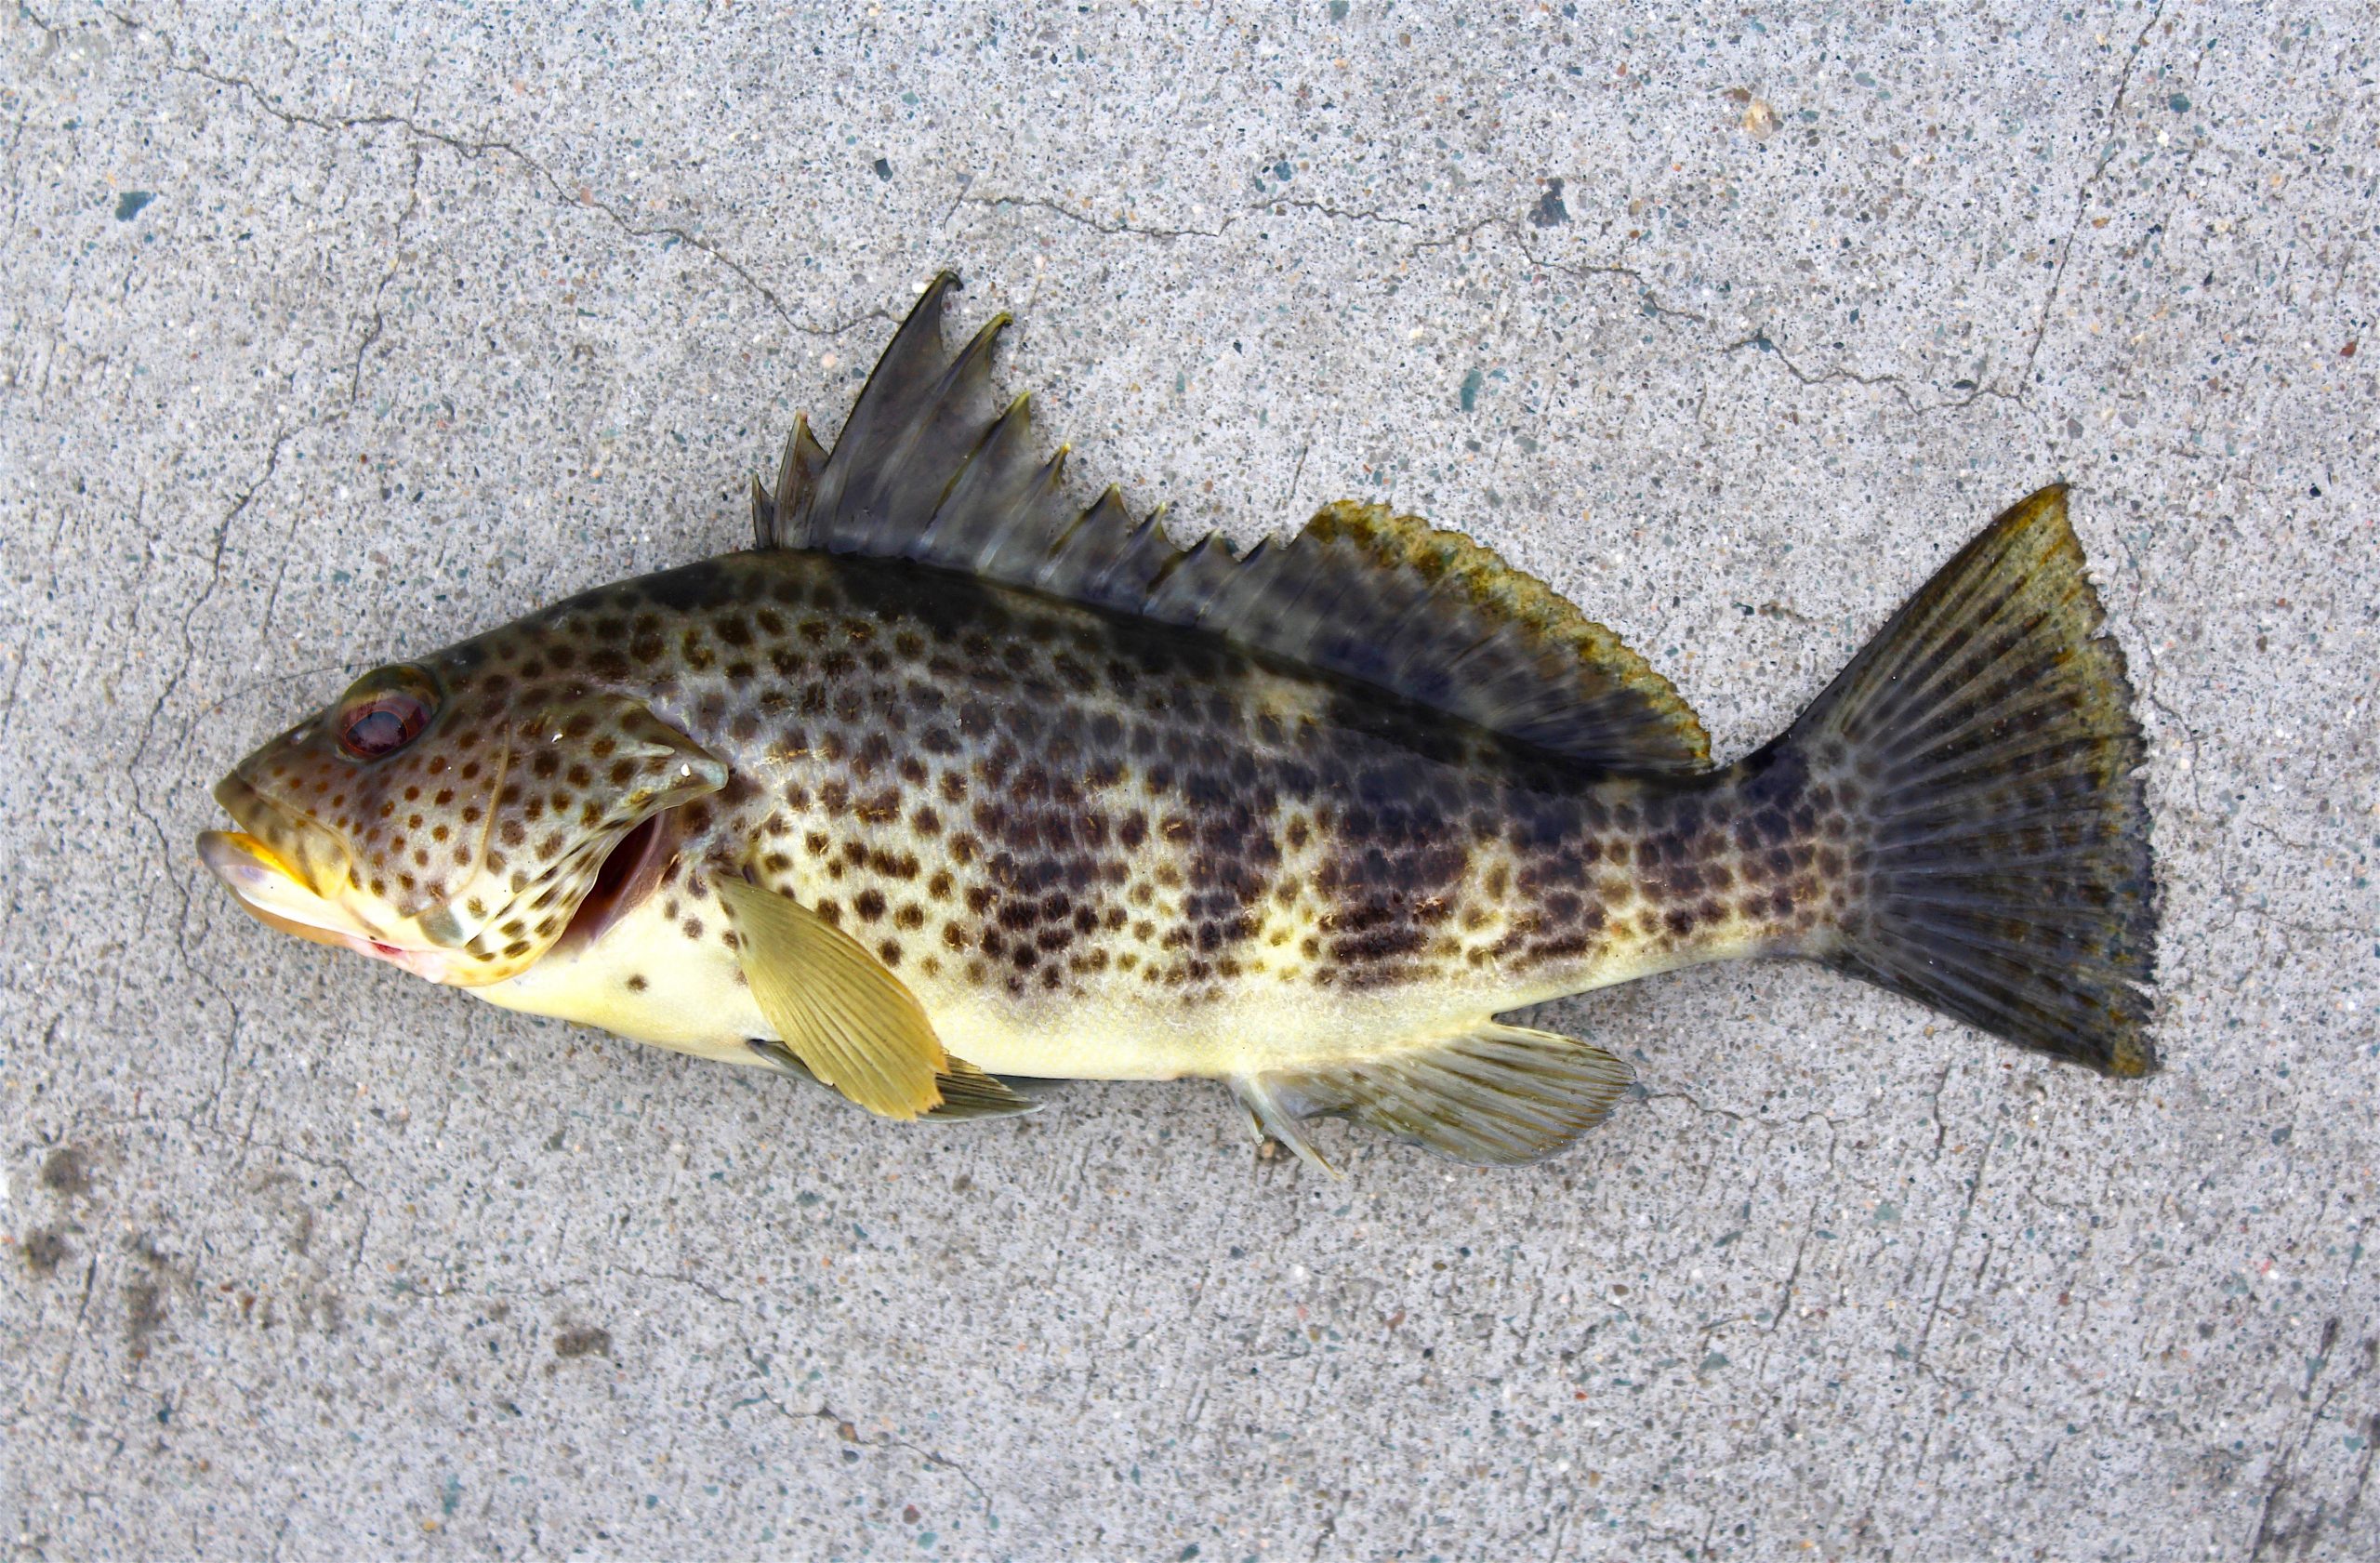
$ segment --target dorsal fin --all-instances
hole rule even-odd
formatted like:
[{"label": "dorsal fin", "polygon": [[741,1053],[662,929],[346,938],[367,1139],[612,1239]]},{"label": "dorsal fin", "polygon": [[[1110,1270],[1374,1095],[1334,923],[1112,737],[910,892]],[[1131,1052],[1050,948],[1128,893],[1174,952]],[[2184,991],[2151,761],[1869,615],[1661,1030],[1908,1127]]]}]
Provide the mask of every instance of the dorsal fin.
[{"label": "dorsal fin", "polygon": [[1114,489],[1078,515],[1062,497],[1063,449],[1046,462],[1036,459],[1025,397],[995,417],[988,408],[989,351],[1007,316],[994,316],[953,360],[943,358],[940,321],[957,279],[945,272],[931,283],[871,374],[831,455],[825,454],[798,418],[773,496],[753,485],[756,544],[910,559],[1178,626],[1208,629],[1263,653],[1364,682],[1583,762],[1639,771],[1686,774],[1708,764],[1708,737],[1678,693],[1637,654],[1556,593],[1470,539],[1381,506],[1342,501],[1323,508],[1294,538],[1263,542],[1244,557],[1219,533],[1185,550],[1170,540],[1156,515],[1135,524]]}]

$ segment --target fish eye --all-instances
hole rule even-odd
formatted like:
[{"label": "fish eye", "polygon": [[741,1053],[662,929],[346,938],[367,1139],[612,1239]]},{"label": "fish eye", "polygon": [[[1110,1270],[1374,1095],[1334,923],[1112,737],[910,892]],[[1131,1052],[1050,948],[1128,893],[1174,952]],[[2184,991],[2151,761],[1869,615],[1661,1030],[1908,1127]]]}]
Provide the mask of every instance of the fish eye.
[{"label": "fish eye", "polygon": [[436,694],[428,678],[416,669],[400,667],[366,676],[344,695],[333,725],[341,749],[353,758],[367,760],[380,759],[407,746],[426,729],[435,710]]}]

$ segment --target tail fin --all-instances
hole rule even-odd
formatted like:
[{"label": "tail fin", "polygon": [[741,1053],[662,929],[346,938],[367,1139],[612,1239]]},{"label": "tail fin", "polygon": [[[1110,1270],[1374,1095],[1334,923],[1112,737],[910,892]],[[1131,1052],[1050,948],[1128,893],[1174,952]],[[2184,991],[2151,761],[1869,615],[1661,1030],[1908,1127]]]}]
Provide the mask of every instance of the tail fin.
[{"label": "tail fin", "polygon": [[2142,779],[2145,748],[2121,650],[2098,631],[2105,617],[2066,514],[2065,486],[2053,485],[2010,508],[1936,575],[1888,623],[1778,744],[1805,764],[1810,788],[1831,788],[1848,820],[1846,901],[1803,952],[2010,1040],[2130,1078],[2158,1067],[2148,1027],[2157,917],[2156,885]]}]

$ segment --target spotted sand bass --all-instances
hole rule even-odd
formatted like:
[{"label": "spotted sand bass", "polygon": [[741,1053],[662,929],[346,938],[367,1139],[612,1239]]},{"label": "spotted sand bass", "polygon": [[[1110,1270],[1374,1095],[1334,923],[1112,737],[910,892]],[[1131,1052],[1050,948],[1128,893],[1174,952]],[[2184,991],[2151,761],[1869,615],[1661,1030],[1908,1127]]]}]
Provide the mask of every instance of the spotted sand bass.
[{"label": "spotted sand bass", "polygon": [[941,347],[949,276],[930,285],[872,373],[830,456],[798,418],[773,492],[753,483],[754,549],[589,591],[416,661],[381,669],[240,762],[216,793],[241,830],[200,837],[203,860],[261,921],[527,1010],[707,1057],[803,1073],[892,1119],[996,1116],[1032,1107],[1019,1077],[1226,1080],[1258,1128],[1318,1163],[1301,1120],[1342,1114],[1475,1163],[1522,1163],[1555,1152],[1605,1117],[1632,1074],[1603,1047],[1494,1018],[1540,1001],[1713,959],[1783,955],[1820,960],[2013,1041],[2122,1076],[2145,1075],[2156,912],[2139,728],[2058,486],[2016,504],[1939,570],[1780,738],[1724,767],[1676,689],[1606,629],[1476,543],[1382,506],[1341,502],[1243,556],[1219,536],[1183,550],[1109,493],[1079,514],[1062,497],[1063,457],[1037,457],[1025,397],[994,417],[986,391],[997,317],[952,358]]}]

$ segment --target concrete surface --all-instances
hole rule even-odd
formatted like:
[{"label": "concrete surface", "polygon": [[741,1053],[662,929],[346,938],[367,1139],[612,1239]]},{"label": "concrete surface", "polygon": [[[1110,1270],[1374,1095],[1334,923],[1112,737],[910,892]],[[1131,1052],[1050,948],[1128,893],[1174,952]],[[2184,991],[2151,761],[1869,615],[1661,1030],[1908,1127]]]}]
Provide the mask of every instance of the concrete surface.
[{"label": "concrete surface", "polygon": [[[7,174],[0,406],[0,1542],[12,1556],[1902,1557],[2369,1557],[2380,1553],[2375,960],[2375,29],[2368,7],[1716,7],[1696,15],[1515,4],[1460,26],[1424,7],[858,8],[327,6],[280,20],[126,0],[0,20]],[[943,264],[1020,320],[1002,381],[1037,386],[1082,476],[1248,539],[1341,494],[1386,495],[1494,543],[1643,645],[1738,753],[1778,728],[1918,580],[1999,506],[2062,474],[2142,689],[2168,904],[2162,1078],[2130,1088],[2039,1062],[1814,969],[1705,970],[1561,1006],[1555,1021],[1635,1055],[1647,1090],[1578,1154],[1532,1172],[1475,1173],[1334,1128],[1345,1185],[1256,1155],[1214,1087],[1078,1087],[1021,1126],[901,1133],[811,1093],[527,1019],[259,929],[203,878],[191,851],[215,775],[355,671],[589,584],[734,545],[743,482],[804,406],[831,430],[914,287]]]}]

